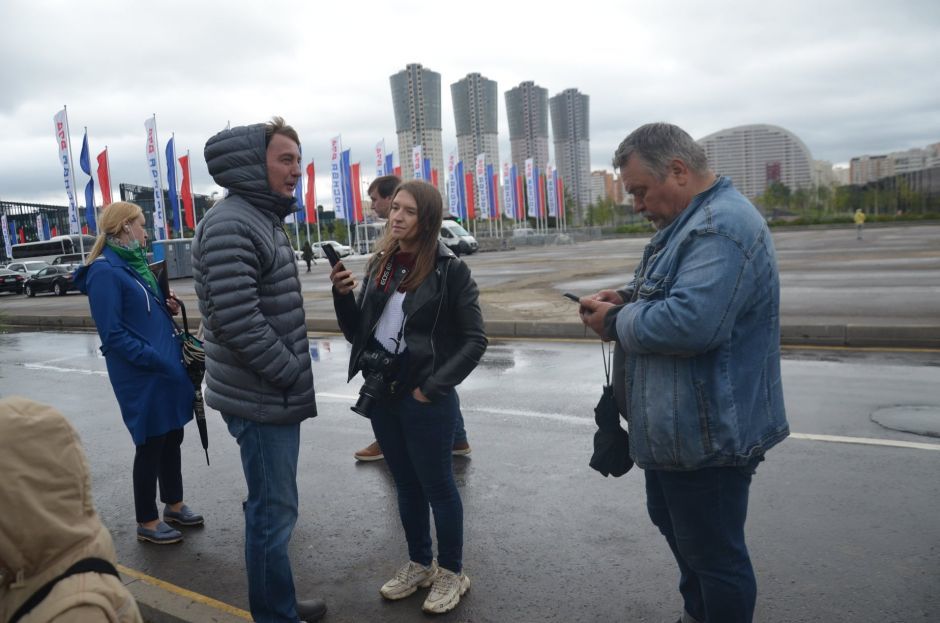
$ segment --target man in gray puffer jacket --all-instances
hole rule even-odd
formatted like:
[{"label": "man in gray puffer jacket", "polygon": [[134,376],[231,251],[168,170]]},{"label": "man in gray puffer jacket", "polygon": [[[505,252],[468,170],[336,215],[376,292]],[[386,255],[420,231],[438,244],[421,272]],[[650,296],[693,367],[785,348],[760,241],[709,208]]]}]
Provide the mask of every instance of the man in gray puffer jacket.
[{"label": "man in gray puffer jacket", "polygon": [[296,476],[301,420],[317,415],[303,304],[295,257],[282,222],[295,208],[293,192],[301,177],[299,139],[296,131],[277,116],[269,123],[226,129],[206,142],[205,157],[211,176],[230,194],[208,212],[197,228],[192,248],[194,281],[205,331],[207,404],[221,412],[229,430],[238,442],[248,490],[245,543],[251,613],[256,623],[314,621],[322,617],[327,607],[320,599],[297,603],[287,549],[298,511]]}]

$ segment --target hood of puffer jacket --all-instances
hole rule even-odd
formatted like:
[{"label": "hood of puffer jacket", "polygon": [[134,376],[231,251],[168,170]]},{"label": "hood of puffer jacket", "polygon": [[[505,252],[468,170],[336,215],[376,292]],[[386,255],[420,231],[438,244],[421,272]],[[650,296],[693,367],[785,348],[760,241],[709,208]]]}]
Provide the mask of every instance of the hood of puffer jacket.
[{"label": "hood of puffer jacket", "polygon": [[0,578],[0,597],[11,581],[26,584],[44,582],[61,573],[79,559],[91,554],[114,561],[113,542],[94,510],[89,469],[77,434],[68,421],[54,408],[20,397],[8,397],[0,401],[0,473],[4,476],[0,490],[0,569],[5,577]]},{"label": "hood of puffer jacket", "polygon": [[221,131],[208,140],[204,149],[204,155],[209,171],[215,182],[233,194],[241,195],[255,207],[271,211],[282,219],[296,209],[296,199],[272,192],[268,181],[266,162],[267,149],[265,137],[265,124],[254,124],[247,126],[239,126]]}]

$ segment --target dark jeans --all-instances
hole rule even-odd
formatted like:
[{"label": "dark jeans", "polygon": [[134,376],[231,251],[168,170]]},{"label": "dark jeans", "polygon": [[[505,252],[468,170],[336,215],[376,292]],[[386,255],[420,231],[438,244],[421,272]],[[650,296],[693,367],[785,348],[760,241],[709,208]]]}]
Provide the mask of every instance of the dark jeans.
[{"label": "dark jeans", "polygon": [[453,441],[454,445],[461,443],[465,443],[468,441],[461,409],[460,410],[459,395],[458,397],[455,390],[454,393],[457,398],[457,407],[454,439]]},{"label": "dark jeans", "polygon": [[749,488],[755,464],[749,468],[719,467],[679,472],[655,470],[645,470],[648,512],[653,522],[665,537],[678,563],[680,574],[679,587],[687,613],[702,623],[748,623],[752,620],[756,597],[756,581],[746,545],[744,528],[747,514]]},{"label": "dark jeans", "polygon": [[181,459],[180,448],[184,435],[183,428],[170,431],[164,435],[148,438],[144,444],[136,446],[136,450],[133,468],[133,483],[136,519],[139,524],[159,519],[158,509],[155,503],[158,480],[161,501],[166,504],[174,504],[183,500],[183,488],[181,472]]},{"label": "dark jeans", "polygon": [[463,510],[453,471],[452,449],[456,420],[459,410],[456,392],[451,391],[446,397],[429,404],[420,403],[409,394],[394,402],[383,402],[376,405],[371,418],[373,429],[396,484],[399,511],[407,542],[410,560],[428,566],[433,560],[432,542],[430,530],[429,509],[433,510],[438,546],[438,561],[440,566],[458,574],[462,569],[463,526]]},{"label": "dark jeans", "polygon": [[288,546],[298,515],[298,495],[296,476],[299,452],[300,424],[264,424],[225,414],[221,414],[230,433],[238,443],[249,497],[244,505],[245,525],[245,554],[249,592],[249,606],[255,623],[293,623],[297,621],[295,589],[288,552]]}]

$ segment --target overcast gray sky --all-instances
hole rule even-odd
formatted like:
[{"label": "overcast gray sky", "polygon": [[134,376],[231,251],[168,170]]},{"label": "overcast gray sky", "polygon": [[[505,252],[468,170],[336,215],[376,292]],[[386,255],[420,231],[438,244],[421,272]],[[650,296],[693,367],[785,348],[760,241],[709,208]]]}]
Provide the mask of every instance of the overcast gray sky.
[{"label": "overcast gray sky", "polygon": [[[504,92],[530,79],[554,94],[573,87],[590,96],[592,168],[608,168],[613,149],[630,130],[646,122],[664,120],[679,124],[697,138],[738,124],[777,124],[799,135],[816,158],[841,163],[856,155],[890,152],[940,141],[940,1],[876,1],[692,2],[579,1],[533,3],[487,0],[454,3],[407,0],[336,2],[265,2],[94,0],[4,0],[0,6],[0,199],[66,204],[51,117],[67,104],[75,161],[87,125],[93,154],[109,146],[115,199],[118,181],[148,185],[143,120],[156,112],[161,148],[175,131],[178,152],[192,151],[195,192],[208,194],[217,189],[207,173],[201,151],[207,138],[225,126],[259,122],[279,113],[300,131],[305,159],[316,158],[318,202],[329,206],[328,140],[338,133],[368,176],[374,175],[373,150],[378,139],[397,150],[388,76],[416,61],[441,74],[444,153],[457,148],[449,85],[473,71],[499,82],[500,158],[509,159]],[[88,179],[78,170],[79,188]]]}]

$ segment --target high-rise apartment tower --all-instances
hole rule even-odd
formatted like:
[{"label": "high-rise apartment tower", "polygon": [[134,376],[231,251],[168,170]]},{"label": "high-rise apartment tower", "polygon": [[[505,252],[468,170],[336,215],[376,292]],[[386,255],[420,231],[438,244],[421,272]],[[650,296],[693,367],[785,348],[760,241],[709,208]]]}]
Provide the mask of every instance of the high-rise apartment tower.
[{"label": "high-rise apartment tower", "polygon": [[544,171],[549,159],[549,138],[548,91],[529,80],[505,93],[507,119],[509,127],[511,154],[512,161],[520,171],[524,171],[525,159],[534,158],[534,164],[540,171]]},{"label": "high-rise apartment tower", "polygon": [[432,168],[437,170],[439,189],[444,180],[442,138],[441,105],[441,79],[439,74],[423,67],[419,64],[408,64],[406,69],[390,76],[391,89],[402,174],[405,179],[415,177],[412,162],[413,147],[421,144],[424,158],[429,159]]},{"label": "high-rise apartment tower", "polygon": [[498,98],[497,83],[482,76],[478,73],[471,73],[459,81],[451,85],[451,91],[458,146],[458,158],[468,166],[473,167],[477,156],[482,153],[486,153],[486,162],[494,167],[497,173],[500,169],[498,142]]},{"label": "high-rise apartment tower", "polygon": [[556,164],[559,174],[564,180],[565,188],[575,200],[577,207],[576,222],[581,222],[591,201],[589,131],[589,96],[581,93],[573,88],[564,91],[550,99],[552,127]]}]

